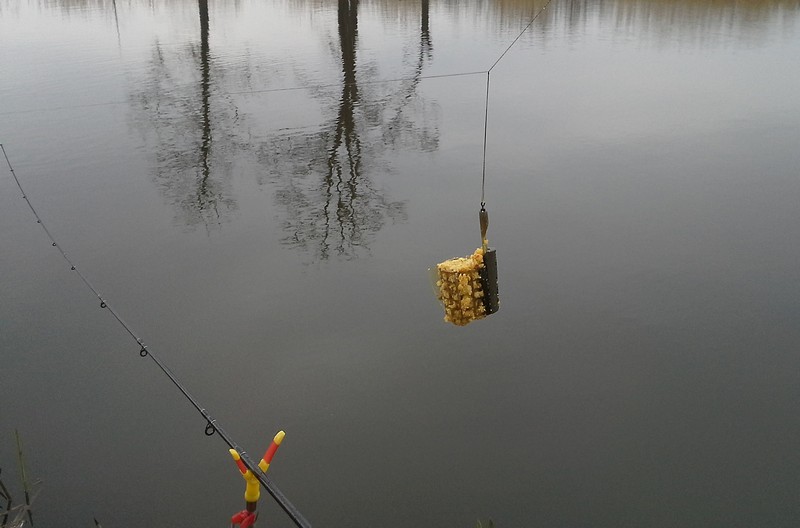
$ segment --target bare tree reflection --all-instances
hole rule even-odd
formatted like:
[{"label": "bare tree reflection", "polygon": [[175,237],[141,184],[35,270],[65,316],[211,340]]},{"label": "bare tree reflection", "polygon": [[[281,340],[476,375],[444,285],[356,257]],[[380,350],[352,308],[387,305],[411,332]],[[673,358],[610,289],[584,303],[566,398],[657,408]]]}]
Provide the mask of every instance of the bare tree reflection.
[{"label": "bare tree reflection", "polygon": [[[198,0],[198,11],[200,23],[200,44],[193,43],[170,54],[156,41],[150,67],[149,82],[143,83],[132,95],[137,122],[152,147],[155,157],[154,179],[166,198],[177,207],[180,221],[188,226],[203,225],[207,228],[218,226],[237,207],[231,191],[230,177],[231,167],[223,155],[235,149],[231,134],[221,134],[215,139],[214,131],[233,126],[238,117],[236,107],[224,96],[215,97],[216,104],[212,109],[212,72],[213,64],[209,44],[209,19],[208,0]],[[217,78],[222,73],[215,71],[213,77]]]},{"label": "bare tree reflection", "polygon": [[425,100],[416,96],[417,89],[421,79],[425,63],[432,60],[433,50],[429,25],[429,0],[421,0],[420,29],[419,47],[413,67],[413,76],[406,80],[394,96],[396,103],[396,110],[389,120],[383,138],[386,143],[395,146],[402,146],[419,149],[425,151],[432,151],[438,148],[438,130],[435,123],[427,123],[426,119],[437,117],[436,109],[426,104]]},{"label": "bare tree reflection", "polygon": [[370,243],[387,222],[405,221],[406,217],[405,202],[388,200],[384,189],[377,186],[373,174],[388,172],[381,164],[381,156],[391,149],[405,147],[431,151],[438,147],[437,108],[416,94],[425,61],[431,59],[432,49],[429,27],[429,0],[422,0],[419,47],[411,75],[407,80],[385,86],[366,83],[370,92],[364,97],[358,77],[358,16],[359,0],[339,0],[337,12],[337,40],[342,72],[342,87],[337,100],[333,119],[317,134],[282,136],[262,148],[262,161],[285,169],[278,179],[277,201],[287,213],[282,225],[288,234],[282,241],[289,246],[303,249],[322,261],[333,256],[349,259],[369,251]]}]

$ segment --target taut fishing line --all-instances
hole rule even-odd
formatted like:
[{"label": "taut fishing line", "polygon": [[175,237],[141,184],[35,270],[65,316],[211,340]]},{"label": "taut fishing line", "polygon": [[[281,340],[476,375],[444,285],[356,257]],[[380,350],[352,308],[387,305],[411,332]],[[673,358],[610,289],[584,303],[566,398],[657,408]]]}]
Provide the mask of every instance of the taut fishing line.
[{"label": "taut fishing line", "polygon": [[[57,241],[44,222],[24,190],[5,149],[1,142],[0,147],[9,170],[25,202],[50,241],[53,247],[57,248],[63,258],[84,284],[99,300],[101,308],[106,309],[138,345],[141,358],[149,357],[202,416],[206,421],[205,435],[211,436],[217,433],[224,442],[238,453],[243,463],[252,473],[298,528],[311,528],[310,524],[252,459],[183,385],[155,352],[149,349],[131,327],[108,302],[88,279],[77,267]],[[486,154],[488,134],[488,112],[490,81],[490,73],[533,24],[553,0],[548,0],[492,65],[488,70],[437,75],[422,76],[418,79],[432,79],[483,74],[487,75],[485,105],[482,173],[481,186],[481,231],[484,238],[489,217],[485,215],[485,192]],[[230,95],[264,93],[307,89],[338,85],[322,85],[314,87],[304,87],[282,88],[237,92],[230,92]],[[65,109],[125,104],[120,102],[110,102],[57,108]],[[369,82],[372,84],[384,82],[395,82],[414,79],[410,77]],[[2,112],[0,115],[33,112],[38,110]]]},{"label": "taut fishing line", "polygon": [[488,113],[490,82],[490,75],[492,70],[506,55],[510,50],[519,40],[525,32],[529,29],[542,13],[548,7],[552,0],[548,0],[546,4],[535,14],[529,22],[509,45],[500,55],[486,72],[486,87],[485,106],[484,127],[483,150],[483,160],[481,190],[481,208],[485,211],[485,185],[486,163],[486,154],[488,134]]},{"label": "taut fishing line", "polygon": [[[486,73],[485,71],[469,71],[444,74],[427,75],[416,77],[402,77],[398,78],[361,81],[357,82],[320,84],[316,85],[285,87],[225,92],[215,92],[219,95],[248,95],[307,90],[315,90],[329,88],[337,88],[354,85],[373,85],[418,80],[427,80],[478,75]],[[112,106],[128,104],[128,101],[106,101],[108,102],[92,103],[55,107],[46,107],[0,112],[0,116],[23,114],[38,112],[45,112],[76,109]]]},{"label": "taut fishing line", "polygon": [[295,524],[300,528],[311,528],[310,524],[249,456],[233,439],[199,402],[191,394],[159,357],[145,345],[142,339],[134,332],[132,328],[108,302],[77,267],[65,251],[58,243],[46,225],[28,197],[10,161],[4,146],[0,144],[5,160],[14,180],[30,210],[48,237],[53,247],[57,248],[64,259],[85,285],[97,298],[100,302],[100,307],[109,311],[114,318],[135,341],[139,347],[139,353],[141,357],[150,357],[161,370],[199,413],[204,417],[207,423],[205,430],[206,436],[211,436],[217,433],[228,446],[238,452],[244,465],[248,468]]}]

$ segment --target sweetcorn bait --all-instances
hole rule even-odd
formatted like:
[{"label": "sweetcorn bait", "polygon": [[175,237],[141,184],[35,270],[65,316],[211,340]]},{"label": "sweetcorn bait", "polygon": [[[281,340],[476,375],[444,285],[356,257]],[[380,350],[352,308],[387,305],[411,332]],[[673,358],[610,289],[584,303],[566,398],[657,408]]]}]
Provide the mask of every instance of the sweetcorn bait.
[{"label": "sweetcorn bait", "polygon": [[482,246],[469,256],[447,260],[437,265],[438,279],[436,283],[438,291],[438,299],[442,302],[445,312],[444,320],[459,326],[463,326],[475,320],[484,318],[487,314],[484,299],[485,294],[481,277],[481,272],[484,268],[484,259],[485,251]]}]

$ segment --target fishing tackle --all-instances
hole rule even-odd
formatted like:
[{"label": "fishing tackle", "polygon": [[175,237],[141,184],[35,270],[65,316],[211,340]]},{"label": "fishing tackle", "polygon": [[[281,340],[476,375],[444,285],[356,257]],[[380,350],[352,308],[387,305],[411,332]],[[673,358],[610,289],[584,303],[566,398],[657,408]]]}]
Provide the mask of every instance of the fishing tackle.
[{"label": "fishing tackle", "polygon": [[[101,303],[101,308],[107,309],[113,317],[136,342],[139,348],[139,354],[142,358],[149,357],[168,378],[190,403],[207,421],[205,433],[208,437],[216,434],[232,449],[238,445],[234,440],[187,389],[164,363],[156,353],[149,349],[126,321],[120,315],[101,295],[99,291],[75,265],[61,246],[59,246],[25,192],[7,154],[5,147],[0,142],[0,148],[9,170],[23,198],[26,202],[31,212],[51,242],[52,246],[57,248],[63,258],[77,274],[86,287],[94,294]],[[261,483],[298,528],[311,528],[310,524],[297,509],[279,489],[261,473],[255,474],[250,474]],[[256,467],[255,463],[242,451],[241,457],[237,451],[237,464],[241,468]]]},{"label": "fishing tackle", "polygon": [[[259,480],[256,476],[243,462],[239,453],[234,449],[230,449],[229,451],[246,483],[246,487],[244,495],[246,505],[245,509],[233,515],[231,519],[231,527],[238,525],[241,528],[249,528],[253,526],[258,517],[257,504],[261,493]],[[266,473],[278,448],[282,442],[285,436],[285,431],[279,431],[275,436],[264,456],[260,461],[258,465],[259,469],[264,473]]]},{"label": "fishing tackle", "polygon": [[488,213],[483,202],[479,214],[482,246],[477,248],[473,254],[465,257],[451,259],[438,264],[435,270],[431,270],[431,278],[435,285],[434,290],[438,299],[444,307],[445,315],[444,320],[458,326],[463,326],[475,320],[481,319],[498,311],[499,305],[497,279],[497,259],[495,249],[489,248],[486,233],[488,229]]}]

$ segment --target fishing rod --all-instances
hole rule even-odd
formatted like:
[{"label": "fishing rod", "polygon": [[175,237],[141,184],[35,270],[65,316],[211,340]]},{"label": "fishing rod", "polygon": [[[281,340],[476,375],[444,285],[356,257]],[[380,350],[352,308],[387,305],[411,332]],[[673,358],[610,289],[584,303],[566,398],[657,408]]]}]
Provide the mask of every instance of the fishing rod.
[{"label": "fishing rod", "polygon": [[26,193],[13,167],[3,144],[1,142],[0,147],[10,172],[28,207],[49,239],[53,247],[57,248],[63,258],[84,284],[97,298],[100,302],[100,307],[107,310],[137,344],[139,348],[139,355],[143,358],[149,357],[168,378],[190,403],[206,420],[205,435],[212,436],[216,433],[228,446],[232,450],[238,453],[241,462],[267,491],[295,524],[299,528],[311,528],[311,525],[300,512],[271,480],[260,467],[220,424],[199,402],[188,390],[155,352],[150,349],[131,327],[101,294],[98,290],[78,268],[63,248],[57,241],[39,214]]}]

